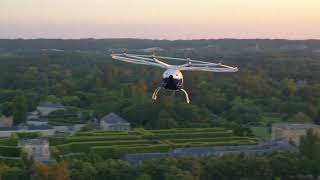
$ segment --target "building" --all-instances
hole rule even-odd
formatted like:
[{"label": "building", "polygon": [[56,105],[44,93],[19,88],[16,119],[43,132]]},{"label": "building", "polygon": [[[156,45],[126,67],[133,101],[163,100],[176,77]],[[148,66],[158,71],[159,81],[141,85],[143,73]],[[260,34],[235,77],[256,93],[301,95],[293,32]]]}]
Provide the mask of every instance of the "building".
[{"label": "building", "polygon": [[43,116],[48,116],[48,114],[54,111],[61,110],[66,110],[66,109],[62,104],[58,103],[44,102],[45,103],[40,103],[37,108],[37,111]]},{"label": "building", "polygon": [[11,116],[9,117],[4,116],[0,117],[0,127],[12,127],[13,125],[13,117]]},{"label": "building", "polygon": [[130,123],[116,114],[114,113],[109,113],[109,114],[105,116],[100,119],[100,128],[104,130],[130,130]]},{"label": "building", "polygon": [[31,112],[27,112],[27,120],[31,119],[35,119],[39,118],[39,112],[37,111],[33,111]]},{"label": "building", "polygon": [[49,161],[51,156],[49,148],[49,144],[47,140],[45,139],[28,139],[24,140],[19,140],[18,145],[20,147],[26,152],[27,152],[29,160],[30,159],[34,159],[32,160],[43,162],[47,162]]},{"label": "building", "polygon": [[272,125],[272,140],[276,141],[280,141],[293,142],[297,145],[299,145],[301,136],[305,136],[308,129],[312,129],[319,133],[320,133],[320,126],[318,125],[313,124],[309,123],[277,123]]},{"label": "building", "polygon": [[271,142],[265,142],[255,145],[250,145],[228,146],[206,147],[179,148],[178,148],[168,152],[158,153],[146,153],[128,154],[123,157],[122,160],[125,160],[131,163],[140,163],[146,160],[163,158],[167,157],[171,157],[190,156],[196,158],[201,158],[208,155],[222,155],[226,154],[235,153],[249,155],[258,155],[271,153],[275,151],[298,151],[293,146],[286,142],[279,141],[275,142],[269,141]]},{"label": "building", "polygon": [[33,119],[28,119],[26,122],[27,125],[30,126],[39,126],[48,125],[48,119],[44,118],[35,118]]}]

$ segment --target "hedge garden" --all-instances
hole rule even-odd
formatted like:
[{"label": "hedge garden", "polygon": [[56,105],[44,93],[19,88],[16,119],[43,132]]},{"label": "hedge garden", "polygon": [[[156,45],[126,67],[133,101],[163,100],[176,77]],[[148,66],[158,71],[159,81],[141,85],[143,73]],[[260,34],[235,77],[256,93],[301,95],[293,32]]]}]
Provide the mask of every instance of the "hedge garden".
[{"label": "hedge garden", "polygon": [[105,158],[114,158],[119,157],[125,154],[132,153],[163,152],[166,152],[174,148],[191,147],[219,146],[230,145],[242,145],[257,144],[258,139],[251,137],[240,137],[234,136],[232,131],[221,128],[180,128],[174,129],[152,130],[146,130],[142,128],[138,128],[131,131],[103,131],[81,132],[77,133],[72,136],[62,137],[53,137],[49,138],[50,145],[52,148],[54,155],[64,155],[78,153],[93,153],[101,156]]}]

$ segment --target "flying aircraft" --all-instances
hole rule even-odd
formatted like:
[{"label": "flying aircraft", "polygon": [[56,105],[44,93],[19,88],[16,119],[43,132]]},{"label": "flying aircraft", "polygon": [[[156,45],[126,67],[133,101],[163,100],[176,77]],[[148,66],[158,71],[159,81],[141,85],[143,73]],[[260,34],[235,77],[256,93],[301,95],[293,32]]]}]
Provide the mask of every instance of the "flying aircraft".
[{"label": "flying aircraft", "polygon": [[[197,60],[192,60],[190,57],[186,58],[180,58],[160,56],[154,55],[156,54],[150,55],[144,55],[121,53],[123,54],[110,54],[113,59],[135,64],[154,66],[166,69],[162,75],[162,79],[161,86],[157,87],[152,95],[152,99],[156,101],[158,92],[163,88],[164,89],[175,91],[182,91],[185,95],[187,103],[190,103],[189,95],[185,89],[183,89],[183,76],[181,71],[196,71],[219,72],[237,72],[239,68],[225,65],[220,62],[219,63],[215,63]],[[163,62],[162,60],[177,61],[183,61],[187,63],[179,65],[174,65]]]}]

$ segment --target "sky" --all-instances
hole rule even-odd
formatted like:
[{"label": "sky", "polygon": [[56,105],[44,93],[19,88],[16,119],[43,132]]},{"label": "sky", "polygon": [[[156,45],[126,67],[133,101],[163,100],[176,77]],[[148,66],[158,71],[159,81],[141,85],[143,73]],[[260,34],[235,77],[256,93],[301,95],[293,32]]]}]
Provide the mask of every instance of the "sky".
[{"label": "sky", "polygon": [[62,38],[66,39],[89,38],[137,38],[160,39],[208,39],[229,38],[250,39],[254,38],[289,39],[320,39],[320,0],[0,0],[0,38]]}]

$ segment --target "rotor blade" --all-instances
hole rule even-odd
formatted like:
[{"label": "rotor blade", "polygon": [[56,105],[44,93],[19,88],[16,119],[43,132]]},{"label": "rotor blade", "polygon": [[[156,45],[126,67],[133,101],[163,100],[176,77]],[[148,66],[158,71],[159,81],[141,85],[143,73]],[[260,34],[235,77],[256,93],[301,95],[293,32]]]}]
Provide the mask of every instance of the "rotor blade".
[{"label": "rotor blade", "polygon": [[181,67],[180,70],[183,71],[188,71],[186,70],[193,71],[201,71],[216,72],[237,72],[238,70],[238,68],[226,68],[210,67]]},{"label": "rotor blade", "polygon": [[[154,56],[158,58],[173,60],[182,61],[188,61],[188,58],[182,59],[184,58],[176,58],[172,57],[160,56]],[[217,63],[213,63],[204,61],[196,60],[191,59],[190,62],[195,63],[193,62],[197,63],[201,63],[208,64],[206,63],[215,64],[219,65]]]},{"label": "rotor blade", "polygon": [[130,58],[118,56],[112,55],[112,58],[118,60],[131,63],[138,64],[147,65],[160,67],[163,68],[167,68],[162,65],[157,63],[147,61],[141,60]]}]

